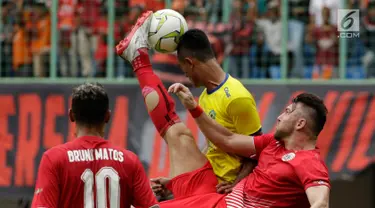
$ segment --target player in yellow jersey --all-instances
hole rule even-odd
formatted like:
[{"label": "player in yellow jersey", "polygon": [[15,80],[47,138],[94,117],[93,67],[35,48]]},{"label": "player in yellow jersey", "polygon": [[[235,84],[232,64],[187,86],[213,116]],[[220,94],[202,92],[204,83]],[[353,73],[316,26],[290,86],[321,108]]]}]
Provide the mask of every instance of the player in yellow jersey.
[{"label": "player in yellow jersey", "polygon": [[[201,30],[188,30],[192,35],[182,38],[178,46],[178,54],[180,66],[195,87],[199,87],[204,86],[205,88],[199,99],[199,103],[206,113],[223,126],[235,133],[247,135],[252,135],[261,134],[261,125],[254,98],[246,88],[239,81],[223,71],[221,67],[217,62],[215,58],[211,58],[214,53],[208,42],[206,35]],[[215,147],[212,143],[208,142],[207,148],[204,151],[213,168],[219,182],[218,188],[218,192],[229,192],[233,186],[252,171],[255,166],[256,162],[248,159],[244,159],[236,155],[227,153]],[[169,181],[165,177],[153,180],[156,184],[152,186],[156,194],[164,193],[163,185]]]},{"label": "player in yellow jersey", "polygon": [[[220,66],[208,69],[199,71],[196,72],[201,74],[204,79],[200,82],[206,87],[200,96],[199,100],[199,104],[210,117],[229,130],[235,133],[246,135],[255,135],[261,133],[261,125],[254,98],[247,89],[243,86],[241,82],[227,74],[223,72]],[[247,176],[252,169],[254,164],[248,162],[244,163],[238,156],[224,152],[207,140],[208,145],[205,153],[213,168],[220,182],[228,182],[223,184],[231,185],[230,184],[236,183],[245,176]],[[210,80],[216,80],[223,80],[217,86],[208,84],[204,83],[214,83]]]}]

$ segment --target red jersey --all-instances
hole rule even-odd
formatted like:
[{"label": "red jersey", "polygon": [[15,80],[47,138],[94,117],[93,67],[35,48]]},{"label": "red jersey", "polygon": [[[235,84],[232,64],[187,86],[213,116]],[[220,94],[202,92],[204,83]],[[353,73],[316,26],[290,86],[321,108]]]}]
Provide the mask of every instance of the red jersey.
[{"label": "red jersey", "polygon": [[328,170],[320,156],[318,149],[297,151],[285,149],[283,144],[275,139],[273,135],[254,136],[254,141],[256,152],[256,156],[258,159],[258,164],[253,173],[237,184],[232,193],[225,198],[227,206],[235,205],[239,203],[244,207],[272,207],[309,208],[310,206],[307,196],[305,192],[307,188],[314,186],[325,185],[330,187]]},{"label": "red jersey", "polygon": [[92,208],[97,207],[120,208],[128,208],[132,205],[136,207],[149,207],[157,203],[156,199],[151,189],[149,181],[138,157],[133,153],[127,150],[116,147],[100,137],[88,136],[84,136],[62,145],[54,147],[44,153],[39,168],[32,208],[54,208],[58,207],[65,208]]},{"label": "red jersey", "polygon": [[[300,151],[287,150],[284,146],[271,135],[254,136],[254,142],[256,150],[256,155],[254,155],[258,160],[258,164],[252,173],[235,186],[232,192],[226,196],[221,194],[213,193],[194,195],[185,198],[181,198],[160,203],[161,208],[187,207],[214,208],[251,208],[255,207],[260,208],[309,208],[310,206],[307,196],[305,192],[308,187],[324,185],[330,187],[328,171],[321,158],[317,149]],[[200,188],[195,183],[191,183],[194,187],[189,187],[195,189]]]}]

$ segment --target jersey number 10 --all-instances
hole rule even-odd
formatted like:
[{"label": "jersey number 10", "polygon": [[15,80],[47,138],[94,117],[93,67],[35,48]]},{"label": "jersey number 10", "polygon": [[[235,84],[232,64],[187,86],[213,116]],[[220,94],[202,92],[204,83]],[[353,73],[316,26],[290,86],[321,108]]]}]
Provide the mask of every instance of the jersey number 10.
[{"label": "jersey number 10", "polygon": [[[96,188],[96,207],[107,207],[107,198],[106,187],[107,177],[109,180],[109,192],[110,208],[120,208],[120,189],[119,182],[120,178],[116,170],[111,167],[103,167],[97,172],[95,176]],[[93,193],[94,175],[90,169],[86,169],[81,175],[81,179],[84,183],[84,208],[94,208],[94,197]]]}]

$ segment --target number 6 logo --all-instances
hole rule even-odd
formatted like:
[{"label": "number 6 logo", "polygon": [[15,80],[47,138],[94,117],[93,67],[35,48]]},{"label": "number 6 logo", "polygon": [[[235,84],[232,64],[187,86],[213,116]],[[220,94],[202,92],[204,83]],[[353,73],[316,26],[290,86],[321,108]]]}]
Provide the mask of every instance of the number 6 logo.
[{"label": "number 6 logo", "polygon": [[[350,12],[346,15],[343,18],[341,22],[341,27],[346,30],[347,30],[352,27],[354,23],[354,19],[350,16],[356,12],[357,11],[352,11]],[[349,22],[347,25],[346,23],[349,21]]]}]

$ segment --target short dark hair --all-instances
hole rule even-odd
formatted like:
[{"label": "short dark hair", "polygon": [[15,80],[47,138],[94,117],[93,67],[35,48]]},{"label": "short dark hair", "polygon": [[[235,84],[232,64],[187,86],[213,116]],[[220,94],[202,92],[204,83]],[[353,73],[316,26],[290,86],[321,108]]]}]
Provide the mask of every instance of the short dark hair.
[{"label": "short dark hair", "polygon": [[317,96],[313,94],[307,93],[301,93],[293,99],[292,103],[301,103],[308,107],[312,109],[312,110],[309,114],[314,123],[313,122],[312,129],[313,127],[312,131],[317,137],[322,130],[325,124],[328,111],[322,99]]},{"label": "short dark hair", "polygon": [[78,86],[73,89],[72,96],[72,110],[74,114],[76,122],[81,125],[91,126],[96,125],[100,125],[104,123],[105,115],[109,108],[109,99],[107,94],[104,88],[101,84],[97,83],[85,83]]},{"label": "short dark hair", "polygon": [[191,29],[184,33],[181,37],[178,44],[177,48],[177,52],[179,60],[181,61],[186,57],[192,57],[202,62],[205,62],[215,57],[215,55],[211,47],[211,44],[207,36],[202,30],[196,29]]}]

